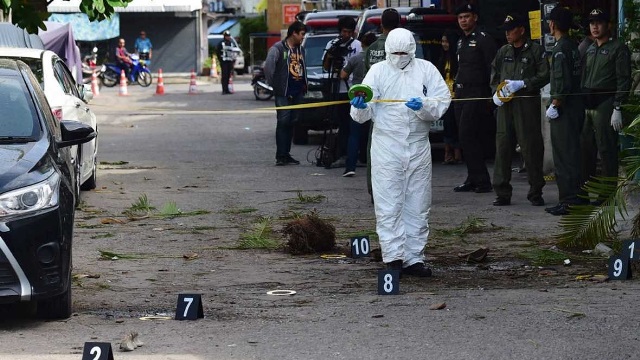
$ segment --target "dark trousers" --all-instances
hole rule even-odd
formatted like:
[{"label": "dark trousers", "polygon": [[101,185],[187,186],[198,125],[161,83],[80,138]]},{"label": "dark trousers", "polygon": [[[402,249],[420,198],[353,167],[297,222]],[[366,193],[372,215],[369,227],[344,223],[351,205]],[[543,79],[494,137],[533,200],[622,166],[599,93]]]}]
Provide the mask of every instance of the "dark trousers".
[{"label": "dark trousers", "polygon": [[443,121],[443,142],[457,148],[459,145],[459,137],[457,125],[455,115],[454,106],[450,106],[442,117]]},{"label": "dark trousers", "polygon": [[[488,100],[473,100],[469,101],[456,101],[454,105],[455,114],[459,133],[459,139],[461,147],[465,155],[465,161],[468,173],[465,183],[477,186],[487,187],[491,186],[491,183],[485,160],[491,156],[495,145],[495,122],[489,111],[489,105]],[[491,92],[489,86],[485,87],[472,87],[460,89],[456,89],[456,99],[475,98],[491,98]]]},{"label": "dark trousers", "polygon": [[512,158],[516,143],[520,145],[522,156],[526,165],[528,181],[530,186],[527,196],[528,200],[542,195],[542,189],[545,184],[543,172],[543,159],[544,149],[541,125],[541,119],[540,96],[530,98],[515,98],[498,108],[497,115],[496,150],[494,169],[493,186],[497,197],[511,198],[512,193],[511,178]]},{"label": "dark trousers", "polygon": [[233,70],[234,62],[232,61],[222,61],[221,64],[221,81],[223,93],[230,93],[229,88],[228,86],[230,77]]},{"label": "dark trousers", "polygon": [[[299,110],[277,110],[276,141],[276,159],[290,155],[291,144],[293,133],[293,127],[297,119]],[[295,96],[275,96],[275,103],[276,107],[301,104],[303,97],[303,93]]]},{"label": "dark trousers", "polygon": [[367,138],[371,121],[368,121],[362,124],[352,120],[350,123],[350,129],[348,143],[347,160],[345,170],[350,171],[355,171],[358,159],[366,159],[367,145]]},{"label": "dark trousers", "polygon": [[589,109],[585,111],[585,117],[581,140],[582,168],[583,180],[588,181],[592,177],[596,175],[596,169],[597,153],[599,153],[602,161],[602,176],[607,177],[618,177],[618,133],[610,126],[611,117],[614,108],[613,103],[613,96],[611,98],[602,102],[593,109]]},{"label": "dark trousers", "polygon": [[[332,117],[332,121],[338,124],[338,135],[336,156],[339,157],[347,156],[348,143],[352,120],[350,116],[350,103],[335,105],[334,108],[334,112]],[[347,93],[341,93],[337,96],[337,100],[349,100]]]},{"label": "dark trousers", "polygon": [[556,119],[550,120],[550,131],[554,165],[560,203],[575,204],[580,202],[578,195],[583,182],[581,174],[580,135],[582,131],[584,119],[584,107],[582,103],[579,99],[571,99],[568,97],[563,103],[560,109],[560,116]]}]

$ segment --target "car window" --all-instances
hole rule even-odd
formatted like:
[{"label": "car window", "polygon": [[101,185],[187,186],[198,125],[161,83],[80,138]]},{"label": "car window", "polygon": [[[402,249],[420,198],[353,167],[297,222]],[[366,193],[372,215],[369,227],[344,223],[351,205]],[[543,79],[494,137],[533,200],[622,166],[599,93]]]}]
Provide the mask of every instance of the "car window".
[{"label": "car window", "polygon": [[61,60],[56,60],[54,64],[54,70],[58,75],[62,81],[63,87],[66,94],[74,96],[79,98],[79,96],[76,84],[66,66]]},{"label": "car window", "polygon": [[30,100],[29,92],[21,77],[15,76],[4,76],[0,78],[0,112],[2,115],[0,118],[0,137],[34,137],[38,132],[39,127],[35,127],[36,119],[33,104]]},{"label": "car window", "polygon": [[327,44],[334,37],[325,36],[321,36],[315,37],[311,36],[304,39],[303,45],[305,50],[305,63],[307,67],[322,66],[322,60],[325,48]]},{"label": "car window", "polygon": [[43,76],[43,72],[42,61],[38,58],[16,57],[2,56],[4,57],[22,61],[28,65],[38,81],[42,88],[44,88],[43,83],[44,81]]}]

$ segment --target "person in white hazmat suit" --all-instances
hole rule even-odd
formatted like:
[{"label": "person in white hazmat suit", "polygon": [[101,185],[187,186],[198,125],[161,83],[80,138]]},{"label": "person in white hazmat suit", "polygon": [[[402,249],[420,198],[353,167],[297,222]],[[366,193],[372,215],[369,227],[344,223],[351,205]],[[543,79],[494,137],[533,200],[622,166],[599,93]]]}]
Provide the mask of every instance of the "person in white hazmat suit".
[{"label": "person in white hazmat suit", "polygon": [[[389,33],[385,43],[386,60],[373,65],[362,82],[373,89],[373,101],[366,103],[360,95],[352,98],[350,114],[355,122],[363,123],[372,118],[373,126],[371,156],[373,195],[376,219],[376,228],[380,242],[383,260],[388,269],[401,270],[403,274],[422,277],[431,277],[431,270],[424,265],[424,249],[427,243],[429,228],[428,221],[432,194],[431,189],[432,165],[429,132],[431,122],[441,118],[451,103],[450,92],[438,69],[431,62],[415,58],[416,43],[411,32],[402,28],[396,28]],[[394,99],[410,99],[405,102],[375,102],[375,100],[390,100]]]}]

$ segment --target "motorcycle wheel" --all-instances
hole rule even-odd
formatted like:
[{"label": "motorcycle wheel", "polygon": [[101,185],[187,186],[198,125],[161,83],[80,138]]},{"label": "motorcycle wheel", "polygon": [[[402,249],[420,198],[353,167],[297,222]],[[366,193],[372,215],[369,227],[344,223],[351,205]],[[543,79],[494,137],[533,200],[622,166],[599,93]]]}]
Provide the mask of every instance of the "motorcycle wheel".
[{"label": "motorcycle wheel", "polygon": [[152,77],[150,73],[146,72],[141,72],[138,74],[138,78],[137,80],[139,84],[143,87],[147,87],[151,85],[152,81]]},{"label": "motorcycle wheel", "polygon": [[102,83],[107,87],[111,87],[115,86],[118,82],[118,76],[113,70],[109,69],[107,69],[102,75]]},{"label": "motorcycle wheel", "polygon": [[256,100],[265,101],[271,99],[273,95],[273,93],[263,88],[257,84],[254,84],[254,95],[256,99]]}]

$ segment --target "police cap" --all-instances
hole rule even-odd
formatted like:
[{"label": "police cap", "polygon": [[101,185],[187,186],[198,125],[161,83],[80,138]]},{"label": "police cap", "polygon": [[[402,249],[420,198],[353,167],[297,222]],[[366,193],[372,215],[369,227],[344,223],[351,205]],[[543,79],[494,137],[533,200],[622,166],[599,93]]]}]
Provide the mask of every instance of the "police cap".
[{"label": "police cap", "polygon": [[469,13],[478,14],[478,12],[477,8],[473,4],[467,3],[460,6],[455,10],[455,14],[458,15],[462,13]]},{"label": "police cap", "polygon": [[505,31],[509,31],[516,28],[517,27],[525,27],[526,25],[525,19],[516,14],[512,15],[507,15],[503,23],[500,27],[501,30]]},{"label": "police cap", "polygon": [[599,8],[594,8],[589,14],[588,19],[591,23],[591,21],[595,21],[608,22],[609,20],[609,14]]}]

